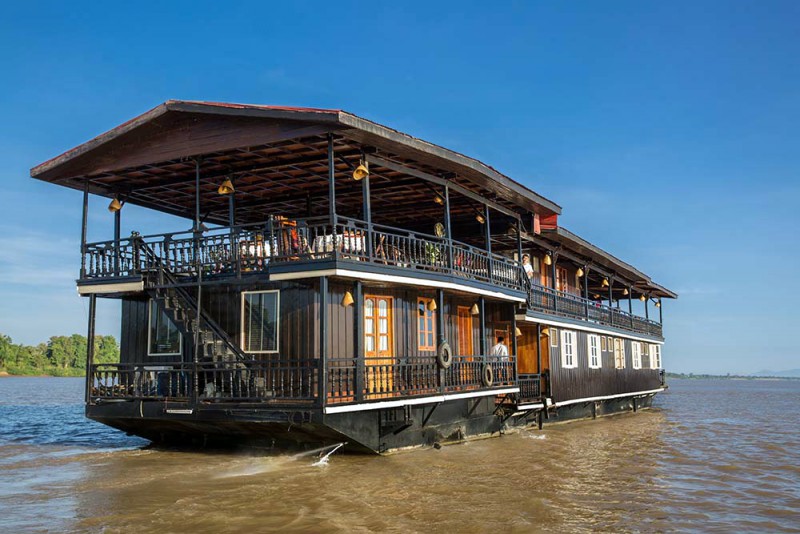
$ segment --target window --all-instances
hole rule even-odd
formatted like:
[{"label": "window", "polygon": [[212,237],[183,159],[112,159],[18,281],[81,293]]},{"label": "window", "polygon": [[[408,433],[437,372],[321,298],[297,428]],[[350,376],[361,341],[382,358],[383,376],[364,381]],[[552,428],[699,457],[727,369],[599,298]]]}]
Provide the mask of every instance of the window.
[{"label": "window", "polygon": [[279,291],[274,290],[270,291],[242,292],[242,349],[248,353],[271,353],[278,352],[279,320]]},{"label": "window", "polygon": [[558,347],[558,331],[555,329],[551,328],[547,331],[549,331],[550,345],[552,347]]},{"label": "window", "polygon": [[656,344],[650,344],[650,357],[651,369],[659,369],[662,367],[661,356],[661,346]]},{"label": "window", "polygon": [[563,368],[577,368],[577,356],[575,350],[575,346],[576,332],[562,329],[561,332],[561,338],[562,344],[561,348],[562,364]]},{"label": "window", "polygon": [[393,357],[392,304],[392,298],[381,296],[365,296],[364,316],[365,326],[365,352],[367,356],[375,357],[378,356]]},{"label": "window", "polygon": [[625,349],[624,340],[617,338],[613,338],[615,365],[616,369],[625,369]]},{"label": "window", "polygon": [[600,337],[601,341],[601,349],[604,353],[605,352],[608,350],[607,347],[607,341],[606,336],[602,336]]},{"label": "window", "polygon": [[593,369],[597,369],[601,368],[601,355],[600,351],[601,347],[600,336],[593,334],[587,334],[588,344],[588,350],[589,368]]},{"label": "window", "polygon": [[642,347],[642,343],[634,341],[632,344],[632,365],[633,369],[641,369],[642,365],[641,366]]},{"label": "window", "polygon": [[431,304],[435,301],[430,298],[418,298],[418,349],[421,351],[436,351],[436,324],[435,326],[436,313],[435,309],[431,311]]},{"label": "window", "polygon": [[565,292],[569,292],[568,277],[566,268],[558,267],[556,270],[556,288],[560,291]]},{"label": "window", "polygon": [[155,301],[151,299],[149,302],[149,308],[148,349],[148,356],[182,355],[182,335],[174,324],[164,312],[160,310]]}]

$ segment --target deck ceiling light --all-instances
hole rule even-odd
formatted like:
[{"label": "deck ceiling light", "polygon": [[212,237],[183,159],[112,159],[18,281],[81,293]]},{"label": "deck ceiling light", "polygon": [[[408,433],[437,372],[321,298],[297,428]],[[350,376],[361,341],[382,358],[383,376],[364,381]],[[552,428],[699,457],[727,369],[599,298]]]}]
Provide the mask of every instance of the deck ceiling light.
[{"label": "deck ceiling light", "polygon": [[646,297],[645,294],[641,294],[639,298],[640,301],[644,302],[646,301]]},{"label": "deck ceiling light", "polygon": [[583,269],[584,268],[579,267],[576,272],[577,277],[579,277],[579,278],[583,277],[585,273]]},{"label": "deck ceiling light", "polygon": [[344,296],[342,300],[342,306],[346,307],[352,305],[354,302],[353,296],[352,296],[351,292],[347,291]]},{"label": "deck ceiling light", "polygon": [[230,178],[226,178],[220,185],[218,188],[218,194],[223,195],[228,195],[234,193],[235,190],[232,182]]},{"label": "deck ceiling light", "polygon": [[476,302],[471,308],[471,310],[470,310],[472,315],[477,315],[481,312],[480,311],[478,306]]},{"label": "deck ceiling light", "polygon": [[593,297],[594,299],[598,300],[600,299],[600,295],[598,294],[594,294]]},{"label": "deck ceiling light", "polygon": [[475,218],[477,222],[481,224],[485,224],[486,221],[484,216],[480,214],[477,214]]},{"label": "deck ceiling light", "polygon": [[515,337],[520,337],[522,336],[522,332],[519,327],[515,327]]},{"label": "deck ceiling light", "polygon": [[661,307],[661,303],[660,300],[656,300],[655,302],[655,306],[660,308]]},{"label": "deck ceiling light", "polygon": [[443,205],[445,204],[445,200],[439,195],[437,193],[434,197],[434,202],[439,205]]},{"label": "deck ceiling light", "polygon": [[541,334],[545,336],[548,336],[550,332],[548,327],[546,327],[541,330]]},{"label": "deck ceiling light", "polygon": [[370,172],[368,168],[368,164],[362,159],[359,164],[353,172],[352,176],[354,180],[359,181],[369,176]]},{"label": "deck ceiling light", "polygon": [[120,211],[122,207],[122,204],[116,196],[112,199],[112,200],[108,206],[108,211],[112,213],[114,213]]},{"label": "deck ceiling light", "polygon": [[627,296],[628,294],[629,296],[629,291],[626,287],[623,291],[623,295]]},{"label": "deck ceiling light", "polygon": [[552,265],[552,257],[550,253],[548,252],[544,257],[544,264],[548,266]]},{"label": "deck ceiling light", "polygon": [[435,299],[431,299],[428,303],[427,307],[429,311],[435,311],[437,308],[436,300]]},{"label": "deck ceiling light", "polygon": [[609,285],[609,279],[604,277],[602,283],[602,287],[608,287]]}]

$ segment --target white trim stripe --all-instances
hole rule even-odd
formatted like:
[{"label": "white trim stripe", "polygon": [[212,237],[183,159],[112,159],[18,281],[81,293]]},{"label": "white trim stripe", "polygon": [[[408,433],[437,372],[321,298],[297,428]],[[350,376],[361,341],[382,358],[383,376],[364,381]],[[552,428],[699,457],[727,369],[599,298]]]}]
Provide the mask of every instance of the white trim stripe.
[{"label": "white trim stripe", "polygon": [[525,411],[539,409],[543,409],[545,404],[541,403],[535,403],[533,404],[526,404],[517,406],[516,409],[518,411]]},{"label": "white trim stripe", "polygon": [[365,280],[387,282],[455,290],[490,297],[517,302],[525,302],[525,298],[517,297],[497,291],[484,290],[460,284],[392,275],[384,275],[375,273],[338,269],[327,269],[323,270],[270,274],[270,280],[279,281],[325,276],[338,276]]},{"label": "white trim stripe", "polygon": [[324,410],[325,414],[332,414],[381,409],[412,405],[438,403],[461,399],[517,393],[521,390],[517,387],[511,387],[502,389],[433,396],[417,398],[404,399],[393,401],[386,401],[339,406],[326,406]]},{"label": "white trim stripe", "polygon": [[100,284],[78,285],[77,288],[79,295],[99,294],[103,294],[121,292],[139,292],[143,291],[144,285],[143,281],[136,281],[138,282],[133,282],[110,284]]},{"label": "white trim stripe", "polygon": [[517,315],[517,321],[521,320],[529,322],[533,322],[555,327],[572,329],[587,332],[592,332],[627,339],[641,341],[653,344],[663,345],[665,341],[661,341],[620,332],[616,330],[611,330],[581,325],[548,319],[533,318],[526,315]]},{"label": "white trim stripe", "polygon": [[609,400],[617,398],[642,396],[659,393],[665,390],[667,388],[658,388],[658,389],[643,391],[618,394],[606,396],[602,396],[569,400],[561,402],[554,403],[554,406],[559,407],[586,402],[590,402],[602,400]]}]

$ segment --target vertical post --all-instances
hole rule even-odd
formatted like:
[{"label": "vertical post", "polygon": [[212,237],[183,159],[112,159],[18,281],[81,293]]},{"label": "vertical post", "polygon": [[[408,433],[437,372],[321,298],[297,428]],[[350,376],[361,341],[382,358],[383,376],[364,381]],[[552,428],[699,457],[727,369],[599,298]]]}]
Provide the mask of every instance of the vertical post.
[{"label": "vertical post", "polygon": [[[368,260],[372,261],[372,249],[373,231],[371,213],[370,184],[370,177],[368,174],[362,181],[362,190],[363,204],[362,209],[367,227],[367,236],[365,236],[366,253]],[[365,156],[362,153],[362,159],[366,160]]]},{"label": "vertical post", "polygon": [[506,376],[506,380],[512,381],[516,383],[518,379],[518,340],[516,332],[517,331],[516,312],[516,304],[514,303],[508,304],[511,308],[511,330],[512,344],[511,344],[514,361],[513,368],[513,376]]},{"label": "vertical post", "polygon": [[649,311],[648,306],[650,298],[649,295],[645,295],[645,318],[649,320]]},{"label": "vertical post", "polygon": [[325,407],[327,396],[327,366],[329,347],[328,339],[329,301],[328,278],[323,276],[319,278],[320,306],[320,348],[318,378],[318,400],[321,407]]},{"label": "vertical post", "polygon": [[634,319],[632,309],[632,299],[633,291],[632,286],[629,285],[627,288],[628,290],[628,310],[630,321],[630,326],[633,331],[634,328]]},{"label": "vertical post", "polygon": [[[332,226],[336,224],[336,205],[335,177],[334,154],[334,149],[333,134],[329,133],[327,136],[328,144],[327,153],[328,151],[328,173],[329,205],[329,213],[330,223]],[[332,230],[335,234],[335,229]]]},{"label": "vertical post", "polygon": [[583,293],[585,308],[585,317],[588,321],[589,317],[589,292],[588,294],[589,274],[590,270],[588,265],[584,266],[583,287]]},{"label": "vertical post", "polygon": [[662,311],[663,303],[663,299],[660,299],[659,302],[658,311],[659,309],[659,324],[663,325],[663,309]]},{"label": "vertical post", "polygon": [[552,261],[551,264],[551,287],[553,291],[553,308],[554,312],[558,311],[557,274],[557,262],[558,254],[554,252],[551,256]]},{"label": "vertical post", "polygon": [[614,280],[613,276],[608,276],[609,282],[608,292],[609,306],[609,324],[613,326],[614,322],[613,301],[613,288]]},{"label": "vertical post", "polygon": [[355,335],[354,343],[356,366],[355,385],[355,398],[357,402],[363,401],[365,378],[364,330],[364,320],[363,313],[364,307],[363,284],[360,280],[355,282],[354,291],[354,337]]},{"label": "vertical post", "polygon": [[120,273],[120,244],[121,222],[121,209],[114,212],[114,256],[113,260],[114,264],[114,275],[119,277]]},{"label": "vertical post", "polygon": [[485,232],[485,243],[486,249],[488,253],[487,270],[488,278],[490,282],[493,278],[493,264],[491,240],[490,216],[488,204],[484,204]]},{"label": "vertical post", "polygon": [[202,279],[202,270],[200,248],[200,199],[201,195],[200,188],[200,158],[195,158],[195,205],[194,236],[193,244],[195,264],[197,275],[196,306],[196,314],[194,327],[193,372],[193,377],[192,404],[196,404],[199,394],[199,375],[200,341],[201,317]]},{"label": "vertical post", "polygon": [[522,248],[521,231],[521,224],[519,219],[515,220],[515,225],[517,237],[517,260],[521,266],[522,263],[522,258],[523,252]]},{"label": "vertical post", "polygon": [[[229,212],[228,216],[230,248],[230,257],[233,263],[232,267],[233,267],[238,278],[241,274],[238,242],[237,233],[235,229],[235,187],[233,192],[229,194],[228,203],[228,208]],[[233,185],[233,177],[231,177],[231,181]]]},{"label": "vertical post", "polygon": [[487,361],[487,345],[486,332],[485,309],[485,298],[481,296],[479,299],[479,325],[480,331],[479,342],[479,346],[484,363]]},{"label": "vertical post", "polygon": [[[436,294],[436,301],[437,305],[436,316],[437,342],[437,349],[446,341],[444,297],[444,291],[441,289],[437,289]],[[440,392],[444,394],[445,386],[445,370],[439,367],[438,371]]]},{"label": "vertical post", "polygon": [[89,188],[89,181],[87,177],[84,187],[83,199],[82,218],[81,241],[81,258],[80,277],[83,279],[86,275],[86,255],[88,210]]},{"label": "vertical post", "polygon": [[445,202],[444,209],[444,222],[446,233],[448,255],[447,267],[453,270],[455,262],[453,257],[452,236],[450,212],[449,185],[445,184],[444,189],[444,198]]},{"label": "vertical post", "polygon": [[89,297],[89,313],[87,337],[86,381],[85,402],[89,404],[91,396],[91,389],[93,384],[94,376],[92,370],[94,355],[95,326],[96,312],[96,294],[92,293]]}]

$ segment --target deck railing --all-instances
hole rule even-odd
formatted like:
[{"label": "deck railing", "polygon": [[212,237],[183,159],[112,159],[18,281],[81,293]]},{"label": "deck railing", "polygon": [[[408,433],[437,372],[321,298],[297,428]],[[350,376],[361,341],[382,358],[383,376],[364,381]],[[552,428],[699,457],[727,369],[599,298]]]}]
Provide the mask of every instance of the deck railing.
[{"label": "deck railing", "polygon": [[582,297],[536,284],[531,284],[528,293],[528,308],[535,311],[540,311],[553,315],[559,315],[601,324],[635,332],[662,337],[662,325],[657,322],[631,314],[620,309],[606,306]]},{"label": "deck railing", "polygon": [[[366,262],[402,271],[425,271],[459,276],[522,292],[524,287],[519,263],[515,260],[477,248],[467,244],[432,235],[341,217],[333,224],[321,217],[290,220],[275,217],[263,223],[216,228],[199,233],[190,231],[143,236],[135,234],[119,240],[86,244],[81,275],[82,279],[91,279],[139,275],[156,269],[156,258],[173,274],[195,276],[201,269],[204,276],[265,272],[273,265],[289,262],[310,262],[329,260]],[[152,255],[141,253],[145,244],[152,251]]]},{"label": "deck railing", "polygon": [[[182,363],[158,365],[132,364],[94,364],[89,381],[91,401],[140,399],[190,401],[196,397],[199,402],[312,401],[319,398],[319,361],[315,359],[295,361],[253,361]],[[516,385],[514,357],[457,356],[447,370],[441,370],[434,357],[422,357],[367,359],[360,367],[355,359],[332,359],[327,362],[327,403],[366,402],[389,398],[416,397]],[[493,383],[488,386],[483,380],[484,364],[492,367]]]},{"label": "deck railing", "polygon": [[540,374],[519,374],[518,383],[520,390],[517,397],[522,401],[528,401],[537,400],[543,396],[543,376]]}]

